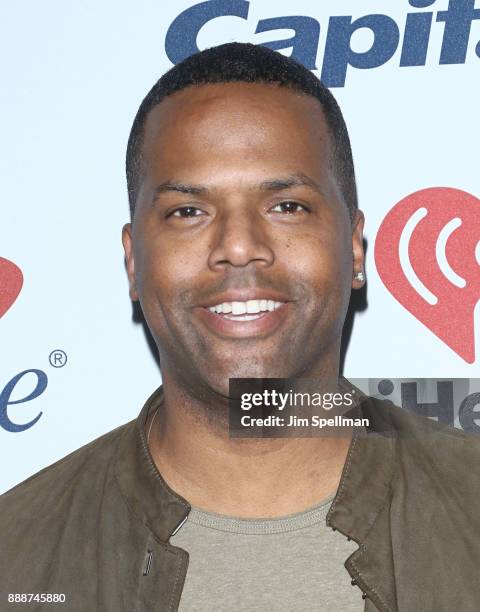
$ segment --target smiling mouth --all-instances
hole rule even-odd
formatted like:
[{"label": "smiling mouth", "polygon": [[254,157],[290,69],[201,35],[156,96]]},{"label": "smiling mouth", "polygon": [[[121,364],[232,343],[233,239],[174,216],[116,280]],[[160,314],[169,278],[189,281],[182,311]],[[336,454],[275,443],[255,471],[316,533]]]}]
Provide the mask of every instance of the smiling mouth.
[{"label": "smiling mouth", "polygon": [[262,299],[258,300],[238,301],[227,302],[223,302],[207,308],[211,312],[221,316],[221,318],[233,321],[252,321],[264,317],[267,313],[272,312],[282,307],[286,303],[268,299]]},{"label": "smiling mouth", "polygon": [[287,301],[278,301],[270,299],[252,299],[243,301],[236,300],[219,303],[211,306],[203,306],[195,309],[197,315],[204,325],[212,332],[224,338],[265,338],[273,333],[282,326],[290,313],[291,303]]}]

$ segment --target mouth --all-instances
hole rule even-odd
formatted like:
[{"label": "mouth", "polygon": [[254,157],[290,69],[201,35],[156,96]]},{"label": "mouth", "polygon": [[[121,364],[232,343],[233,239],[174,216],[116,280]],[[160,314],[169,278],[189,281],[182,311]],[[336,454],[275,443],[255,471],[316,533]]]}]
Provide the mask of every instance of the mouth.
[{"label": "mouth", "polygon": [[271,299],[255,299],[257,300],[240,301],[224,302],[208,307],[210,311],[223,317],[229,320],[243,321],[256,320],[268,312],[272,312],[282,306],[287,302],[282,302]]},{"label": "mouth", "polygon": [[211,331],[225,337],[260,337],[268,335],[275,331],[284,321],[290,308],[291,302],[277,300],[269,298],[261,298],[242,301],[224,301],[211,305],[198,307],[198,314],[202,320]]}]

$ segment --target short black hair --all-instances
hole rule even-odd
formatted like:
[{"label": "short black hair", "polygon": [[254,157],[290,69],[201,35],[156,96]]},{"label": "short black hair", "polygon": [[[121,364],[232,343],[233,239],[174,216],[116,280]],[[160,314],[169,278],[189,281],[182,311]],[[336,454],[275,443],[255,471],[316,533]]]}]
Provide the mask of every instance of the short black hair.
[{"label": "short black hair", "polygon": [[334,97],[315,75],[298,62],[266,47],[245,43],[233,42],[210,48],[192,55],[173,67],[158,80],[141,103],[133,123],[128,142],[126,158],[126,175],[131,217],[133,218],[139,187],[142,179],[143,167],[142,153],[145,124],[149,112],[167,97],[192,85],[197,85],[239,82],[267,84],[274,84],[292,89],[315,97],[320,103],[330,132],[332,144],[332,156],[331,163],[342,194],[352,219],[358,204],[353,160],[347,128],[341,111]]}]

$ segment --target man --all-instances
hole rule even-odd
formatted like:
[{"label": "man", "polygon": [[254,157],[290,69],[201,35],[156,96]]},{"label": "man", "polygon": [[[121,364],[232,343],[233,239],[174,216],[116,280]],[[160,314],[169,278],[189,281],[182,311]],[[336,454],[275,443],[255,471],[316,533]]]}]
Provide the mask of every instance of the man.
[{"label": "man", "polygon": [[[4,609],[135,610],[348,610],[417,611],[478,610],[480,594],[477,572],[480,561],[477,464],[480,454],[477,440],[381,402],[365,401],[360,409],[370,420],[369,431],[348,428],[339,436],[238,439],[229,436],[227,416],[230,378],[278,378],[328,380],[339,379],[341,335],[351,291],[364,285],[363,214],[358,210],[353,165],[347,131],[336,101],[312,74],[295,62],[263,47],[230,43],[190,57],[163,76],[143,101],[133,125],[127,152],[127,175],[132,222],[124,227],[123,238],[132,300],[139,300],[159,352],[163,386],[150,397],[137,419],[107,434],[20,484],[1,498],[1,589]],[[14,593],[50,594],[48,603],[15,603]]]}]

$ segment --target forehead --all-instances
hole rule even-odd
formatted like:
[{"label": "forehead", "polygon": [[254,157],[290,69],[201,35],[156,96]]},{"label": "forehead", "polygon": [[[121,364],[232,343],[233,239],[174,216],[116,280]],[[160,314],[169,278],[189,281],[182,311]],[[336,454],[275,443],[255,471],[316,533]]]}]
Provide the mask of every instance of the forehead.
[{"label": "forehead", "polygon": [[166,98],[149,113],[145,126],[143,149],[143,156],[147,171],[160,165],[167,171],[169,167],[192,162],[201,158],[206,162],[225,162],[232,158],[262,162],[281,160],[295,160],[299,165],[324,166],[329,161],[331,145],[329,131],[319,101],[313,97],[288,88],[270,84],[227,83],[191,86]]}]

